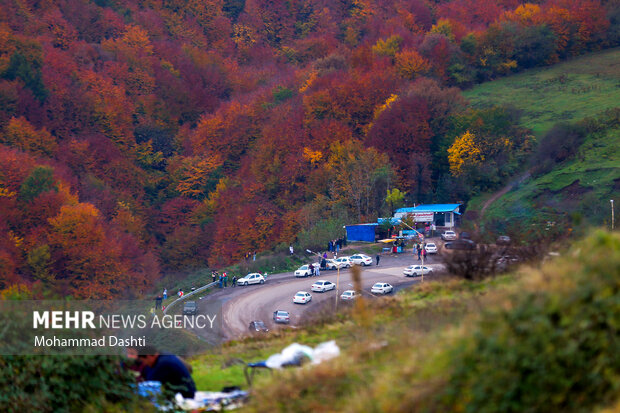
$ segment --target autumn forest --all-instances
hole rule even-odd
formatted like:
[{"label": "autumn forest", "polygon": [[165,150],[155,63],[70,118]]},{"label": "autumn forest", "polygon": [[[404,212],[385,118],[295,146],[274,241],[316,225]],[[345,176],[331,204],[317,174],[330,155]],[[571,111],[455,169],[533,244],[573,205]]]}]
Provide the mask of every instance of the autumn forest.
[{"label": "autumn forest", "polygon": [[266,251],[323,227],[370,221],[390,213],[385,193],[398,188],[409,202],[466,202],[473,194],[497,188],[518,171],[537,143],[531,133],[517,124],[518,113],[507,107],[471,108],[461,91],[484,81],[620,44],[620,6],[617,1],[577,0],[402,0],[1,0],[0,15],[0,290],[44,291],[83,298],[134,297],[147,290],[163,272],[232,263],[249,251]]}]

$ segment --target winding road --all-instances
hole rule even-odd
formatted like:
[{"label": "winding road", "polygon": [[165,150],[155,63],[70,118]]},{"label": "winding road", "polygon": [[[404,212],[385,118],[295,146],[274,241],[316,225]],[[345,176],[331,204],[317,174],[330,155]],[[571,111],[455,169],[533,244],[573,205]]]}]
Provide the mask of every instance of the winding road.
[{"label": "winding road", "polygon": [[[272,315],[275,310],[284,310],[290,313],[290,326],[298,325],[304,316],[314,311],[328,300],[334,300],[338,292],[334,290],[323,293],[312,292],[310,287],[317,280],[328,280],[339,284],[339,293],[352,287],[351,270],[340,270],[339,280],[337,271],[322,271],[320,277],[295,278],[292,272],[269,275],[265,284],[240,287],[229,287],[215,292],[205,297],[204,303],[219,299],[222,304],[223,331],[225,340],[235,339],[248,334],[249,323],[254,320],[263,320],[270,329],[281,328],[272,321]],[[362,267],[363,296],[374,298],[370,291],[371,286],[376,282],[387,282],[394,286],[395,290],[420,282],[420,277],[411,278],[403,276],[403,271],[406,266],[421,263],[409,252],[394,256],[390,255],[382,256],[379,266]],[[312,295],[312,301],[305,305],[293,304],[292,297],[298,291],[309,291]],[[443,268],[437,256],[429,255],[425,262],[437,272]],[[201,301],[198,301],[198,313],[201,313]],[[339,306],[348,304],[339,299]]]}]

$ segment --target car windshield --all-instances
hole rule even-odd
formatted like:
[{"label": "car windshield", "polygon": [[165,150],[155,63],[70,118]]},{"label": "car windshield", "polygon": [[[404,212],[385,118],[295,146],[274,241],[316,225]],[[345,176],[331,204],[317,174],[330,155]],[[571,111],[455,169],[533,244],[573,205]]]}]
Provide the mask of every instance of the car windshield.
[{"label": "car windshield", "polygon": [[304,270],[308,269],[308,266],[306,265],[304,265],[300,267],[300,270]]},{"label": "car windshield", "polygon": [[383,284],[379,283],[375,283],[377,284],[374,284],[373,288],[379,288],[383,287]]},{"label": "car windshield", "polygon": [[277,314],[277,316],[288,316],[288,313],[284,311],[278,311]]},{"label": "car windshield", "polygon": [[186,308],[195,307],[196,305],[196,303],[194,302],[187,302],[185,305]]},{"label": "car windshield", "polygon": [[306,295],[303,293],[298,293],[297,292],[296,296],[302,297]]}]

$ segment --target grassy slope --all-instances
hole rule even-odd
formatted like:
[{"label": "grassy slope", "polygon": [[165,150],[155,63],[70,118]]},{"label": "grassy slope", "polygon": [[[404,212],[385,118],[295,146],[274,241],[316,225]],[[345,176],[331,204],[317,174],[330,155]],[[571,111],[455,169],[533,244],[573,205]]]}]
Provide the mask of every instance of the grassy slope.
[{"label": "grassy slope", "polygon": [[259,376],[248,411],[348,411],[373,412],[472,411],[483,412],[506,411],[598,411],[597,407],[618,406],[617,388],[620,384],[620,357],[616,351],[619,310],[618,303],[620,285],[617,278],[620,262],[620,236],[598,233],[568,251],[566,257],[554,260],[540,269],[523,269],[518,276],[507,276],[476,283],[460,281],[430,282],[354,309],[331,321],[259,339],[230,343],[220,354],[200,356],[192,361],[198,388],[215,390],[224,385],[245,385],[241,369],[221,370],[219,365],[228,358],[239,357],[249,361],[260,360],[294,342],[315,346],[320,342],[335,338],[342,351],[341,357],[314,367],[289,369]]},{"label": "grassy slope", "polygon": [[217,390],[225,386],[234,386],[247,387],[242,366],[238,365],[222,369],[228,360],[238,358],[247,362],[263,360],[294,342],[314,346],[322,342],[335,339],[343,350],[350,350],[357,347],[362,336],[367,340],[367,333],[360,334],[360,324],[366,325],[369,332],[379,331],[385,333],[387,319],[392,323],[394,318],[400,319],[388,328],[398,330],[402,328],[401,322],[407,324],[419,317],[424,317],[426,321],[419,321],[419,326],[428,327],[425,322],[442,323],[446,321],[452,322],[463,317],[462,309],[470,304],[470,300],[497,288],[503,288],[514,283],[514,277],[506,277],[474,283],[456,280],[445,282],[429,282],[415,288],[403,291],[393,298],[374,302],[361,314],[350,307],[346,307],[345,312],[325,323],[315,324],[299,329],[291,329],[275,331],[260,339],[249,338],[225,344],[220,351],[199,356],[190,361],[194,369],[193,375],[198,389]]},{"label": "grassy slope", "polygon": [[464,93],[474,107],[483,107],[497,105],[511,105],[523,111],[522,124],[532,130],[537,137],[541,136],[556,123],[562,121],[571,122],[596,115],[610,108],[617,107],[620,100],[620,48],[584,56],[546,68],[530,70],[523,73],[479,85]]},{"label": "grassy slope", "polygon": [[[522,124],[532,130],[538,138],[558,122],[574,122],[589,117],[593,117],[608,109],[619,106],[620,98],[620,48],[575,59],[549,68],[533,70],[517,75],[480,85],[465,93],[475,107],[495,105],[511,105],[523,111]],[[556,210],[580,211],[586,220],[593,214],[605,216],[609,198],[618,198],[620,181],[620,132],[616,128],[598,136],[589,136],[580,149],[577,157],[558,166],[549,173],[527,181],[491,205],[485,215],[485,219],[500,219],[504,217],[526,219],[548,207],[548,218],[552,218]],[[472,208],[483,203],[488,194],[484,194],[469,201]]]}]

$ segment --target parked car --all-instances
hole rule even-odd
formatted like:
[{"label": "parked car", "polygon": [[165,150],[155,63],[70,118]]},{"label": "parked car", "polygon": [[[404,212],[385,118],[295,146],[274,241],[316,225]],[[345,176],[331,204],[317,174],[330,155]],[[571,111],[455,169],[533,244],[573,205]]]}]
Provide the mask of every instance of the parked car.
[{"label": "parked car", "polygon": [[441,235],[442,240],[446,241],[449,240],[456,240],[457,238],[457,234],[453,231],[449,230],[447,231],[446,231],[442,234]]},{"label": "parked car", "polygon": [[326,259],[326,269],[329,270],[336,270],[338,267],[339,263],[334,259]]},{"label": "parked car", "polygon": [[312,297],[310,293],[303,291],[298,291],[293,298],[293,303],[305,304],[311,301]]},{"label": "parked car", "polygon": [[323,292],[335,289],[336,285],[333,283],[329,281],[325,280],[320,280],[311,285],[311,289],[312,291],[319,292]]},{"label": "parked car", "polygon": [[419,265],[411,265],[404,270],[404,275],[408,277],[412,277],[424,275],[431,274],[433,273],[433,269],[430,267]]},{"label": "parked car", "polygon": [[500,245],[509,245],[511,242],[511,238],[508,236],[504,235],[497,237],[497,244]]},{"label": "parked car", "polygon": [[273,314],[273,319],[275,323],[279,323],[288,324],[290,321],[290,316],[288,312],[283,310],[276,310]]},{"label": "parked car", "polygon": [[464,231],[460,233],[458,237],[460,239],[466,239],[470,240],[471,239],[471,235],[467,232],[464,232]]},{"label": "parked car", "polygon": [[196,315],[197,313],[197,306],[195,301],[187,301],[189,302],[185,302],[183,309],[183,315]]},{"label": "parked car", "polygon": [[467,239],[458,239],[460,240],[456,240],[448,242],[444,244],[444,248],[450,250],[472,250],[476,249],[476,244],[474,241]]},{"label": "parked car", "polygon": [[349,259],[352,264],[359,265],[367,266],[372,265],[373,261],[372,258],[364,254],[358,254],[351,256]]},{"label": "parked car", "polygon": [[269,331],[264,322],[259,320],[254,320],[256,321],[251,321],[249,325],[249,330],[252,332],[261,332],[265,333]]},{"label": "parked car", "polygon": [[[302,265],[299,269],[295,271],[294,275],[296,276],[294,277],[304,277],[311,276],[313,275],[312,270],[311,270],[309,265]],[[317,265],[319,264],[314,264]]]},{"label": "parked car", "polygon": [[350,268],[352,264],[350,260],[350,257],[346,256],[342,256],[344,257],[338,257],[335,261],[339,267],[340,268]]},{"label": "parked car", "polygon": [[343,292],[340,297],[343,300],[353,300],[358,297],[357,296],[356,292],[353,290],[347,290]]},{"label": "parked car", "polygon": [[262,274],[256,273],[251,273],[237,280],[237,285],[244,286],[246,286],[250,284],[264,284],[265,280],[265,279]]},{"label": "parked car", "polygon": [[432,242],[428,242],[427,244],[426,242],[425,248],[428,254],[436,254],[438,251],[436,244]]},{"label": "parked car", "polygon": [[376,294],[387,294],[392,292],[393,290],[393,285],[392,287],[389,283],[385,283],[379,282],[373,285],[371,289],[371,293]]}]

